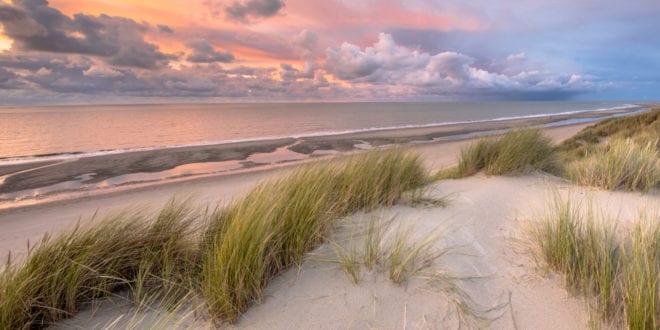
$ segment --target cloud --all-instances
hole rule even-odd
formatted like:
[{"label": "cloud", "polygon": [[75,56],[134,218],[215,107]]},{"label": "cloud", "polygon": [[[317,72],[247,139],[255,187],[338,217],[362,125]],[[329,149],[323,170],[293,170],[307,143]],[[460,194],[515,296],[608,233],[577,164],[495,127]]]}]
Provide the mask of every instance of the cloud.
[{"label": "cloud", "polygon": [[300,79],[311,79],[315,77],[316,66],[314,63],[306,62],[303,66],[302,70],[295,68],[289,64],[280,64],[281,71],[280,72],[280,76],[283,81],[288,81]]},{"label": "cloud", "polygon": [[170,28],[170,27],[166,25],[158,24],[157,27],[160,32],[168,34],[173,34],[174,32],[174,30]]},{"label": "cloud", "polygon": [[91,65],[87,70],[83,71],[83,75],[85,76],[96,77],[102,77],[106,78],[111,77],[119,77],[123,76],[123,73],[119,71],[115,70],[111,68],[97,65]]},{"label": "cloud", "polygon": [[429,60],[430,55],[414,51],[410,52],[407,48],[396,45],[391,35],[387,34],[381,33],[377,42],[371,47],[367,47],[363,50],[358,46],[345,42],[338,48],[327,48],[326,53],[327,59],[325,65],[325,69],[330,73],[343,80],[360,82],[381,83],[387,83],[396,81],[400,79],[400,75],[405,73],[406,69],[417,69],[426,65]]},{"label": "cloud", "polygon": [[46,52],[90,55],[102,57],[112,64],[139,68],[152,69],[162,66],[175,57],[161,52],[158,46],[144,40],[144,36],[150,27],[144,23],[138,23],[131,19],[104,15],[94,16],[82,14],[76,14],[71,17],[65,15],[58,10],[49,6],[48,2],[44,0],[16,0],[13,5],[0,5],[0,20],[5,34],[14,41],[14,45],[19,49],[25,51],[41,51]]},{"label": "cloud", "polygon": [[198,39],[187,43],[187,46],[194,51],[186,58],[187,61],[195,63],[209,63],[220,62],[227,63],[232,62],[235,58],[232,53],[227,51],[223,52],[219,52],[214,49],[212,45],[205,40]]},{"label": "cloud", "polygon": [[24,84],[16,78],[19,78],[16,74],[1,67],[0,68],[0,89],[17,89],[23,86]]},{"label": "cloud", "polygon": [[397,44],[390,34],[381,33],[376,43],[363,49],[350,43],[344,43],[338,48],[327,48],[326,53],[327,60],[323,68],[338,79],[367,88],[371,85],[376,86],[387,86],[418,95],[451,95],[462,94],[477,97],[481,95],[496,95],[500,93],[509,97],[525,98],[534,95],[559,95],[564,96],[581,93],[594,87],[593,85],[576,74],[556,74],[541,70],[536,70],[512,73],[506,68],[499,72],[491,71],[484,67],[480,67],[475,59],[465,54],[448,51],[432,54],[410,50]]},{"label": "cloud", "polygon": [[285,5],[282,0],[250,0],[242,2],[234,1],[232,5],[225,7],[225,13],[228,18],[241,22],[247,23],[252,19],[256,19],[267,18],[276,15]]},{"label": "cloud", "polygon": [[304,29],[298,35],[293,38],[292,44],[294,48],[298,51],[303,59],[307,60],[311,60],[314,56],[317,48],[318,38],[317,34],[315,32]]},{"label": "cloud", "polygon": [[526,59],[526,54],[523,52],[516,54],[511,54],[506,57],[506,60],[509,61],[522,61]]},{"label": "cloud", "polygon": [[[0,54],[0,103],[15,102],[21,97],[28,98],[30,94],[34,100],[79,100],[85,97],[87,101],[115,99],[119,98],[123,101],[139,98],[194,97],[250,97],[268,100],[272,98],[295,99],[322,97],[326,98],[340,93],[328,89],[328,82],[319,74],[314,73],[315,68],[312,64],[299,68],[285,65],[280,68],[269,68],[242,66],[226,70],[215,62],[202,65],[183,66],[177,70],[169,68],[136,72],[129,68],[116,68],[96,59],[83,55],[48,54],[30,55],[23,53]],[[287,80],[278,79],[280,74],[286,76]]]}]

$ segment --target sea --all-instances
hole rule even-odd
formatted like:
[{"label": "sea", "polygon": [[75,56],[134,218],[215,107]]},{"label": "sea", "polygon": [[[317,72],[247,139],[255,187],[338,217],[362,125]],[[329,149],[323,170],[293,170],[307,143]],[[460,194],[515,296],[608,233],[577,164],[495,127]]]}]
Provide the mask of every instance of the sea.
[{"label": "sea", "polygon": [[343,103],[328,102],[324,103],[244,103],[198,104],[18,106],[0,106],[0,165],[55,159],[61,159],[144,150],[188,146],[220,144],[240,141],[261,140],[285,137],[300,137],[388,129],[446,125],[454,123],[489,121],[614,109],[634,108],[636,104],[628,102],[482,102]]}]

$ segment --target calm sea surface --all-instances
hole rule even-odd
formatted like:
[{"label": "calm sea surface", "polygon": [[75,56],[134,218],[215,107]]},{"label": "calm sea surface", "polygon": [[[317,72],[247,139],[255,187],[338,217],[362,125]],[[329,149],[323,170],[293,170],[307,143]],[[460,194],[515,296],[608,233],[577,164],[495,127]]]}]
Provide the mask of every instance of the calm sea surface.
[{"label": "calm sea surface", "polygon": [[513,117],[519,117],[626,107],[631,104],[619,102],[500,102],[496,103],[291,103],[213,104],[140,105],[92,106],[0,107],[0,164],[11,162],[27,160],[32,156],[50,154],[116,152],[137,149],[159,148],[184,145],[196,145],[265,138],[324,134],[384,128],[420,126],[469,121],[481,121]]}]

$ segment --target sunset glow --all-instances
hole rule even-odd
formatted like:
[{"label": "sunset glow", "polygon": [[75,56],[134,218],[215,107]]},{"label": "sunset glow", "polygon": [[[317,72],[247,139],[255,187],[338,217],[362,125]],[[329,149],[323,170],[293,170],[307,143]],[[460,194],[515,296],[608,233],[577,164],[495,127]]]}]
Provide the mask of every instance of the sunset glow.
[{"label": "sunset glow", "polygon": [[[178,97],[196,99],[210,97],[277,99],[448,99],[653,99],[659,97],[660,45],[656,31],[660,29],[660,3],[644,0],[624,5],[612,0],[602,2],[588,1],[575,5],[568,1],[508,2],[500,4],[484,1],[465,3],[461,1],[349,1],[267,0],[213,1],[206,0],[130,1],[16,0],[0,5],[0,92],[5,103],[42,102],[31,95],[55,98],[64,102],[83,102],[94,95],[106,98]],[[57,85],[64,79],[77,83]]]}]

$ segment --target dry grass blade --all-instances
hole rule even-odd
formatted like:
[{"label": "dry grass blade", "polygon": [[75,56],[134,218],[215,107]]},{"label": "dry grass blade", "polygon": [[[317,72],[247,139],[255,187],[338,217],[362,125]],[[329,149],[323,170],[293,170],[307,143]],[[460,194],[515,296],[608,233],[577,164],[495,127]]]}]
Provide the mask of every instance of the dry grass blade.
[{"label": "dry grass blade", "polygon": [[597,219],[590,209],[585,212],[570,202],[571,197],[564,198],[557,196],[552,214],[542,223],[536,232],[536,239],[542,253],[550,267],[565,275],[568,284],[585,295],[593,298],[597,319],[616,324],[625,324],[632,329],[649,329],[658,327],[660,319],[660,288],[658,284],[660,269],[660,223],[649,221],[648,213],[641,212],[639,223],[633,231],[627,235],[615,235],[616,230],[603,219]]}]

